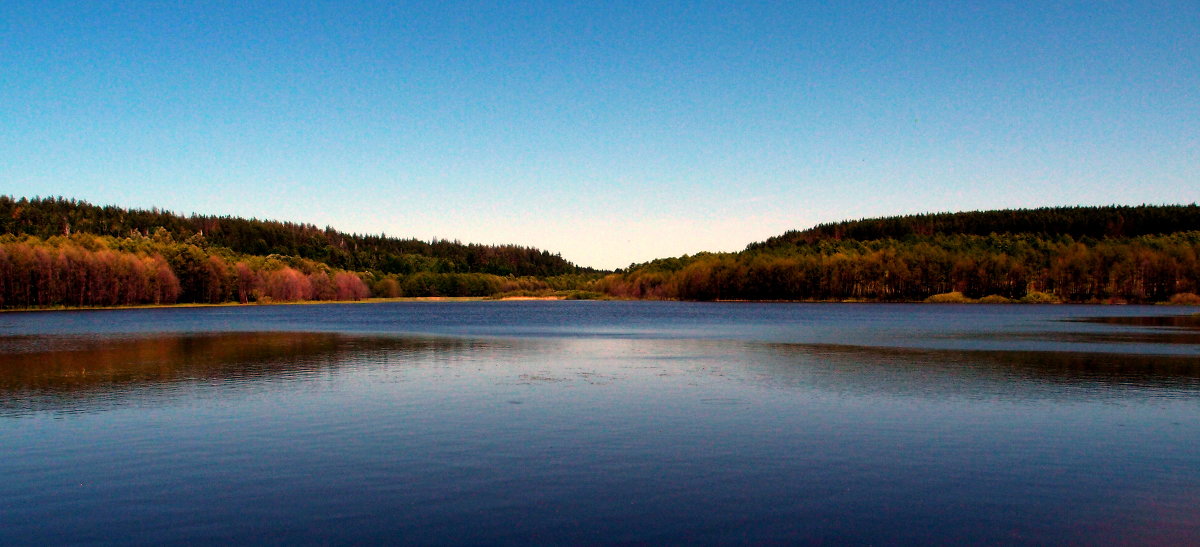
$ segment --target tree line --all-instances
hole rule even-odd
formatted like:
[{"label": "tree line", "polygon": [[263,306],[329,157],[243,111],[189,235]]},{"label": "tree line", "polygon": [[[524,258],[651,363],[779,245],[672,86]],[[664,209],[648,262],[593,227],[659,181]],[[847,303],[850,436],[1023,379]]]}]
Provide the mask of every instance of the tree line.
[{"label": "tree line", "polygon": [[968,298],[1020,299],[1039,294],[1064,302],[1158,302],[1200,290],[1200,231],[1191,231],[1160,235],[1098,239],[1065,235],[1006,234],[909,236],[904,239],[825,239],[751,248],[740,253],[706,254],[650,262],[604,277],[595,287],[610,295],[623,298],[704,300],[834,300],[919,301],[938,294],[957,292]]},{"label": "tree line", "polygon": [[213,245],[227,248],[236,253],[258,256],[276,255],[297,257],[327,264],[330,268],[359,271],[368,270],[405,275],[421,272],[444,273],[481,273],[502,276],[551,276],[593,272],[568,262],[559,255],[533,248],[514,245],[481,245],[442,240],[425,241],[376,235],[347,234],[328,227],[323,229],[310,224],[239,218],[228,216],[179,215],[156,209],[144,210],[92,205],[86,202],[55,197],[29,199],[0,196],[0,234],[31,235],[44,239],[81,233],[121,238],[136,234],[149,235],[161,228],[180,242],[198,235]]},{"label": "tree line", "polygon": [[238,254],[227,248],[213,245],[198,233],[179,242],[163,227],[148,236],[137,232],[122,238],[79,233],[49,237],[0,235],[0,308],[73,307],[187,303],[319,301],[346,301],[374,297],[486,297],[504,293],[536,294],[570,290],[587,285],[599,277],[595,274],[569,274],[545,277],[519,277],[480,273],[446,273],[423,271],[407,274],[343,270],[306,258],[274,254],[263,256]]},{"label": "tree line", "polygon": [[71,306],[104,306],[148,304],[291,301],[302,300],[356,300],[370,296],[370,289],[361,274],[335,269],[310,260],[280,257],[240,257],[231,253],[213,252],[190,243],[177,243],[160,233],[159,239],[143,238],[119,239],[80,234],[42,239],[35,236],[0,236],[0,308],[17,308]]},{"label": "tree line", "polygon": [[654,260],[611,274],[578,268],[551,254],[526,247],[471,245],[352,235],[308,225],[221,217],[183,217],[166,212],[100,207],[59,198],[20,200],[0,196],[0,308],[28,307],[362,299],[366,297],[540,295],[576,292],[579,297],[606,295],[619,298],[706,300],[846,300],[897,301],[974,299],[1082,302],[1130,302],[1193,301],[1200,287],[1200,210],[1197,206],[1085,207],[925,215],[856,221],[819,226],[752,244],[740,253],[710,253]]},{"label": "tree line", "polygon": [[864,241],[882,239],[903,239],[909,237],[929,237],[937,234],[948,235],[1031,234],[1047,237],[1067,235],[1076,238],[1120,238],[1165,234],[1200,229],[1200,205],[1191,205],[1071,207],[1050,207],[1044,208],[924,214],[846,221],[818,225],[804,231],[790,231],[762,242],[750,244],[746,250],[759,250],[784,247],[830,239]]}]

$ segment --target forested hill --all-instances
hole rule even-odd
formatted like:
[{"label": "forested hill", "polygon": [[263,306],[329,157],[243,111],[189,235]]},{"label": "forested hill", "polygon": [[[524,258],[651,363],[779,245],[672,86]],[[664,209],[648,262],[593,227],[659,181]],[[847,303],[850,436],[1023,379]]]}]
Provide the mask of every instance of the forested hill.
[{"label": "forested hill", "polygon": [[1022,301],[1200,303],[1200,206],[1080,207],[922,215],[844,222],[793,232],[752,245],[738,253],[708,253],[651,261],[605,277],[596,285],[599,290],[618,297],[699,300],[745,300],[966,301],[977,299],[992,302]]},{"label": "forested hill", "polygon": [[578,273],[592,270],[578,267],[555,254],[533,248],[511,245],[496,246],[443,241],[425,241],[373,235],[346,234],[329,227],[322,229],[310,224],[248,219],[225,216],[178,215],[167,211],[128,209],[112,206],[97,206],[81,201],[59,198],[26,199],[0,196],[0,234],[33,235],[44,239],[74,233],[88,233],[102,236],[127,237],[135,233],[150,237],[161,228],[176,241],[194,241],[226,248],[245,255],[279,255],[299,257],[327,264],[335,268],[357,271],[372,270],[390,274],[410,274],[418,272],[459,273],[483,273],[504,276],[550,276]]},{"label": "forested hill", "polygon": [[1181,205],[1149,206],[1064,207],[926,214],[847,221],[819,225],[803,231],[792,231],[748,246],[747,250],[761,250],[827,240],[857,240],[902,239],[911,236],[954,235],[1026,234],[1042,237],[1069,236],[1077,239],[1086,237],[1094,239],[1132,237],[1200,230],[1200,205]]}]

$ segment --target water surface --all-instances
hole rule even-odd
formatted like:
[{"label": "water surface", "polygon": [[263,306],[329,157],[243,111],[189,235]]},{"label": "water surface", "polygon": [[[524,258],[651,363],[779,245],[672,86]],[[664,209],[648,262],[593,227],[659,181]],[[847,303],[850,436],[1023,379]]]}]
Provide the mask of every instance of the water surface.
[{"label": "water surface", "polygon": [[1200,332],[1188,309],[1152,307],[720,304],[622,302],[481,302],[257,307],[0,314],[0,508],[0,543],[411,542],[415,543],[844,542],[1158,543],[1200,541]]}]

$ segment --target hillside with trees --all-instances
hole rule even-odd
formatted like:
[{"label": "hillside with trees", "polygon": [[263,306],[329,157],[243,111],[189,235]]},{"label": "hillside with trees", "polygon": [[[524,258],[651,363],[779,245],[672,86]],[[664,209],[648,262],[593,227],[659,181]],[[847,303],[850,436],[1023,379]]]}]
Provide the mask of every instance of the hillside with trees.
[{"label": "hillside with trees", "polygon": [[1200,207],[1194,206],[1081,207],[932,214],[842,222],[789,233],[749,246],[742,253],[705,253],[636,265],[598,281],[597,289],[616,297],[699,300],[764,300],[963,301],[982,298],[986,301],[1139,302],[1194,301],[1200,279]]},{"label": "hillside with trees", "polygon": [[274,255],[298,257],[326,264],[333,268],[352,270],[374,270],[390,274],[410,274],[418,272],[454,273],[484,273],[502,276],[549,276],[584,273],[592,270],[577,267],[556,254],[523,246],[464,244],[456,241],[404,239],[378,235],[347,234],[328,227],[322,229],[310,224],[239,218],[227,216],[181,215],[156,209],[143,210],[93,205],[85,202],[60,198],[21,199],[0,195],[0,234],[31,235],[43,239],[80,233],[121,238],[137,234],[149,236],[161,228],[176,241],[187,241],[199,237],[207,244],[227,248],[236,253],[261,256]]},{"label": "hillside with trees", "polygon": [[576,266],[549,252],[514,245],[494,246],[346,234],[330,228],[319,229],[311,225],[230,217],[183,216],[164,211],[102,207],[63,198],[21,199],[0,196],[0,308],[322,300],[356,300],[372,296],[488,296],[503,293],[561,291],[585,286],[598,277],[594,271]]},{"label": "hillside with trees", "polygon": [[1044,237],[1069,236],[1073,238],[1126,238],[1147,235],[1161,235],[1200,229],[1200,206],[1191,204],[1158,206],[1051,207],[1046,208],[925,214],[846,221],[819,225],[803,231],[793,231],[748,246],[748,250],[766,249],[826,240],[857,240],[902,239],[914,236],[955,235],[1028,234]]},{"label": "hillside with trees", "polygon": [[355,300],[368,297],[532,295],[592,290],[615,298],[713,300],[1075,302],[1200,303],[1200,210],[1199,206],[1079,207],[931,214],[840,222],[787,233],[749,246],[738,253],[710,253],[654,260],[610,275],[574,266],[557,255],[527,247],[478,245],[351,234],[305,224],[105,207],[59,198],[23,199],[0,197],[0,308],[320,300]]}]

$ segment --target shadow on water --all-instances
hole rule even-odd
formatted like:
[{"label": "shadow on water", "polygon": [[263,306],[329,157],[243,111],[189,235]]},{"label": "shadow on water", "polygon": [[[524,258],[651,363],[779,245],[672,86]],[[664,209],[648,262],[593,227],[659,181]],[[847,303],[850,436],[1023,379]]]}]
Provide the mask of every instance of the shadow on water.
[{"label": "shadow on water", "polygon": [[1200,330],[1200,315],[1171,315],[1167,316],[1139,316],[1117,317],[1091,317],[1064,320],[1070,322],[1142,327],[1161,327],[1194,330]]},{"label": "shadow on water", "polygon": [[364,337],[330,333],[262,332],[110,337],[47,336],[0,337],[0,414],[19,415],[42,411],[85,412],[122,406],[122,401],[167,396],[187,387],[220,385],[234,390],[262,382],[303,381],[350,366],[361,366],[375,362],[404,360],[406,356],[436,354],[449,356],[479,349],[483,342],[448,338]]},{"label": "shadow on water", "polygon": [[[1200,388],[1200,316],[1131,317],[1101,317],[1062,320],[1066,323],[1102,325],[1096,330],[1075,329],[1034,332],[979,329],[956,334],[924,333],[910,339],[893,340],[894,345],[871,345],[792,342],[762,344],[762,356],[751,363],[765,382],[813,387],[835,393],[906,396],[1024,399],[1120,398],[1135,390],[1150,396],[1194,395]],[[966,347],[944,346],[943,341],[965,342]],[[1031,347],[1024,341],[1051,342]]]},{"label": "shadow on water", "polygon": [[1200,316],[1118,316],[1114,317],[1091,317],[1058,319],[1054,321],[1059,326],[1031,330],[1026,327],[991,329],[984,328],[962,330],[955,332],[923,332],[914,338],[896,341],[896,345],[910,347],[914,340],[931,344],[923,347],[938,348],[948,342],[956,349],[979,349],[1013,351],[1023,350],[1053,352],[1071,351],[1089,353],[1144,354],[1200,357]]},{"label": "shadow on water", "polygon": [[993,335],[993,339],[1029,340],[1083,344],[1154,344],[1184,346],[1200,346],[1200,332],[1105,332],[1101,333],[1087,332],[1033,333],[1026,333],[1018,332]]},{"label": "shadow on water", "polygon": [[979,395],[1009,395],[1020,398],[1037,397],[1039,393],[1051,393],[1058,399],[1080,390],[1096,395],[1116,395],[1122,388],[1193,391],[1200,389],[1200,356],[1040,351],[1007,351],[901,348],[807,344],[774,344],[769,346],[779,358],[771,371],[774,378],[787,378],[788,374],[778,373],[779,366],[799,368],[806,384],[838,384],[842,389],[854,387],[872,392]]},{"label": "shadow on water", "polygon": [[1130,343],[1163,344],[1200,347],[1200,315],[1171,315],[1169,316],[1141,316],[1089,317],[1065,319],[1064,323],[1099,325],[1122,328],[1118,330],[1101,332],[1073,332],[1059,333],[1054,336],[1033,333],[1024,335],[1025,337],[1070,342],[1099,343]]}]

